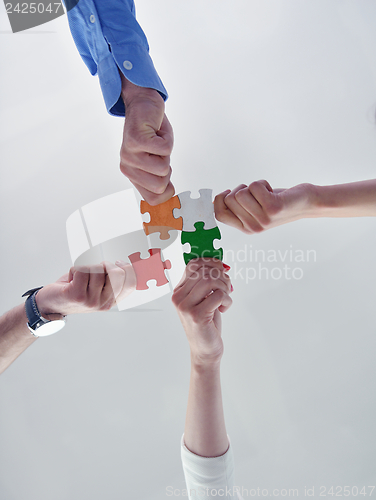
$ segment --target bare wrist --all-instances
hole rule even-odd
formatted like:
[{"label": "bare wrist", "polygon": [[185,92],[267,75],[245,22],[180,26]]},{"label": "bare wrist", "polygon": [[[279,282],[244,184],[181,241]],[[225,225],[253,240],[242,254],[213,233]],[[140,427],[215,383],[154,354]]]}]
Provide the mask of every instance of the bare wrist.
[{"label": "bare wrist", "polygon": [[36,303],[41,316],[49,320],[55,320],[60,319],[64,317],[64,314],[63,314],[52,309],[48,304],[48,300],[44,299],[47,292],[46,289],[43,293],[44,288],[43,288],[36,294],[35,299]]},{"label": "bare wrist", "polygon": [[321,186],[317,186],[313,184],[307,183],[300,185],[303,187],[305,199],[306,202],[300,218],[314,218],[319,216],[321,199]]},{"label": "bare wrist", "polygon": [[134,84],[125,78],[123,74],[120,72],[121,79],[122,83],[122,87],[121,94],[123,100],[126,107],[130,105],[133,100],[138,99],[144,99],[153,100],[164,103],[164,101],[162,97],[157,90],[151,88],[138,86]]},{"label": "bare wrist", "polygon": [[325,209],[327,206],[325,200],[325,186],[321,186],[310,184],[310,215],[307,217],[320,217],[324,215]]},{"label": "bare wrist", "polygon": [[191,352],[191,370],[200,373],[214,372],[220,370],[220,366],[222,355],[209,357],[207,356],[203,357],[203,356],[196,355]]}]

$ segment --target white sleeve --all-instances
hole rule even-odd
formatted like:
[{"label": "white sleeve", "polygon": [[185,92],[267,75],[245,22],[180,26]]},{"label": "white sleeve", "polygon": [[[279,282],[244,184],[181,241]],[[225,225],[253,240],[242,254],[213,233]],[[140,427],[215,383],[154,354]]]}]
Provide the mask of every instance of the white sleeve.
[{"label": "white sleeve", "polygon": [[183,434],[181,441],[181,456],[184,474],[189,498],[195,499],[206,500],[216,497],[223,498],[227,500],[237,500],[241,498],[234,486],[234,462],[231,444],[225,454],[218,457],[209,458],[200,456],[193,453],[185,446]]}]

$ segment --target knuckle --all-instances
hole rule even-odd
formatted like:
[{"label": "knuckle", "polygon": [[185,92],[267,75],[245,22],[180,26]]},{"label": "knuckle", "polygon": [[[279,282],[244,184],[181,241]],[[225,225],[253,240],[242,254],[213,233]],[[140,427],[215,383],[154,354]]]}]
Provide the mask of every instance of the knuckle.
[{"label": "knuckle", "polygon": [[170,164],[169,158],[164,159],[164,158],[159,157],[158,159],[154,161],[151,167],[153,174],[161,178],[163,181],[168,183],[170,179],[172,172],[172,170]]},{"label": "knuckle", "polygon": [[111,299],[101,306],[100,309],[102,311],[107,311],[111,309],[115,303],[116,302],[112,299]]},{"label": "knuckle", "polygon": [[270,217],[276,215],[280,212],[282,207],[280,201],[276,198],[271,201],[266,203],[264,207],[265,213],[268,219],[268,224],[270,221]]},{"label": "knuckle", "polygon": [[178,308],[179,311],[184,314],[189,311],[189,307],[188,306],[185,302],[186,301],[182,301],[179,305]]},{"label": "knuckle", "polygon": [[251,227],[247,225],[245,227],[243,224],[242,228],[239,229],[244,233],[248,235],[254,234],[254,233],[258,231],[256,231]]},{"label": "knuckle", "polygon": [[190,314],[191,318],[191,320],[194,322],[192,323],[198,324],[200,321],[200,316],[199,312],[195,309],[193,309]]},{"label": "knuckle", "polygon": [[223,290],[219,288],[217,288],[214,292],[222,301],[226,295],[226,292]]},{"label": "knuckle", "polygon": [[251,193],[253,189],[257,189],[262,183],[262,181],[253,181],[248,187],[248,189]]},{"label": "knuckle", "polygon": [[154,180],[153,191],[154,193],[159,195],[163,194],[166,189],[167,185],[168,184],[163,181],[165,180],[156,180],[155,182]]},{"label": "knuckle", "polygon": [[87,296],[85,292],[77,292],[73,300],[77,303],[82,304],[84,304],[88,302],[87,300]]},{"label": "knuckle", "polygon": [[256,226],[251,230],[255,233],[260,233],[265,229],[261,226]]},{"label": "knuckle", "polygon": [[93,298],[89,298],[86,303],[87,307],[90,309],[94,310],[96,309],[100,309],[100,304]]},{"label": "knuckle", "polygon": [[226,217],[224,211],[222,209],[216,208],[215,209],[215,216],[217,220],[221,222],[225,222],[226,221]]},{"label": "knuckle", "polygon": [[146,196],[145,199],[151,206],[155,206],[163,202],[165,200],[161,199],[160,195],[155,195],[153,192],[153,195],[148,195],[146,199]]},{"label": "knuckle", "polygon": [[121,159],[120,166],[120,170],[123,175],[128,176],[129,174],[129,172],[128,168],[127,163],[124,159]]},{"label": "knuckle", "polygon": [[220,200],[221,199],[219,194],[217,194],[214,198],[214,205],[217,205]]},{"label": "knuckle", "polygon": [[248,194],[248,198],[250,194],[248,190],[246,191],[242,189],[235,193],[234,198],[237,202],[241,204],[243,200],[244,201],[247,197],[247,193]]},{"label": "knuckle", "polygon": [[168,155],[165,160],[166,161],[162,163],[161,172],[161,176],[165,177],[169,177],[167,178],[170,179],[172,173],[172,169],[170,165],[170,158]]},{"label": "knuckle", "polygon": [[179,304],[179,300],[177,291],[176,293],[175,291],[172,295],[171,299],[174,306],[177,307]]}]

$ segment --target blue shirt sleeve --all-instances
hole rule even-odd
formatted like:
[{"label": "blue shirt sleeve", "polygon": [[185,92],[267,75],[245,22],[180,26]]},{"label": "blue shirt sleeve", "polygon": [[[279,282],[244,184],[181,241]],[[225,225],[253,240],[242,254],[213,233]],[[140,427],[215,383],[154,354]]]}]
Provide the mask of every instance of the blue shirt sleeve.
[{"label": "blue shirt sleeve", "polygon": [[149,46],[145,35],[135,17],[135,9],[133,0],[80,0],[70,9],[69,0],[65,0],[70,29],[75,43],[82,58],[92,75],[98,74],[103,95],[108,112],[115,116],[125,116],[125,109],[121,94],[121,80],[118,68],[130,82],[138,86],[152,88],[158,91],[165,101],[169,97],[166,90],[156,71],[149,53]]}]

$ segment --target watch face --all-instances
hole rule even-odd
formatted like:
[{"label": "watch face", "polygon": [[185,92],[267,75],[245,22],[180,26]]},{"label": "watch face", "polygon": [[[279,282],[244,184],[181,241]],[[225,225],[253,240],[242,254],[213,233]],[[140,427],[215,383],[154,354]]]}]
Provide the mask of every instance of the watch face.
[{"label": "watch face", "polygon": [[42,337],[54,334],[55,333],[62,329],[65,325],[65,320],[54,320],[40,326],[35,332],[35,333],[38,337]]}]

